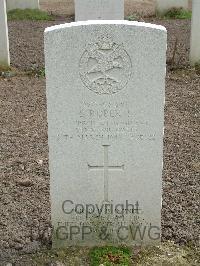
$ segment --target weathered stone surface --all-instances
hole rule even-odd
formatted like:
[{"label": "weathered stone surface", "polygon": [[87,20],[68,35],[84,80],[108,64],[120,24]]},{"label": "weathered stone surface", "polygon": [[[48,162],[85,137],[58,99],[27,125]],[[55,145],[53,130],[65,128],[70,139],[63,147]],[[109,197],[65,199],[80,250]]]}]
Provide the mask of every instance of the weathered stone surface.
[{"label": "weathered stone surface", "polygon": [[135,22],[121,21],[90,21],[86,22],[66,24],[52,27],[45,29],[45,48],[47,87],[49,151],[50,163],[51,187],[52,221],[54,228],[53,246],[60,247],[66,245],[97,245],[110,243],[119,244],[157,244],[160,240],[161,202],[161,185],[162,169],[164,106],[166,30],[161,26]]},{"label": "weathered stone surface", "polygon": [[6,4],[5,0],[1,0],[0,3],[0,65],[7,66],[11,65],[10,64],[9,46],[8,33],[7,21]]},{"label": "weathered stone surface", "polygon": [[124,18],[124,0],[75,0],[75,19],[76,21],[97,20],[123,20]]},{"label": "weathered stone surface", "polygon": [[191,32],[191,36],[190,55],[190,59],[191,65],[200,64],[200,15],[199,17],[200,11],[200,1],[198,0],[193,0],[192,15],[192,21]]}]

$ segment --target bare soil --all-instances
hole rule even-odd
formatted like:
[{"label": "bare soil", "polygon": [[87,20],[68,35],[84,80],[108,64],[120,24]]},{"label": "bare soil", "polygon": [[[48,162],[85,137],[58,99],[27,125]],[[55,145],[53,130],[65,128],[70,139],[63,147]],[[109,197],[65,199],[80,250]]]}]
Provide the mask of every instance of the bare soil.
[{"label": "bare soil", "polygon": [[[18,74],[17,76],[9,78],[0,78],[0,163],[1,173],[0,196],[0,259],[11,254],[22,252],[33,252],[51,244],[51,238],[48,159],[47,130],[45,84],[45,79],[32,76]],[[155,23],[165,25],[168,30],[168,59],[169,65],[166,80],[165,134],[164,143],[163,199],[162,226],[163,240],[169,239],[182,244],[193,242],[199,243],[200,225],[199,211],[200,201],[200,160],[198,156],[200,139],[199,131],[200,73],[188,67],[188,55],[190,24],[188,20],[167,20],[147,19]],[[36,22],[24,21],[19,22],[13,21],[9,22],[9,32],[11,51],[11,65],[19,71],[40,69],[44,67],[43,42],[43,31],[45,27],[63,22],[63,18],[53,22]],[[178,41],[174,61],[171,62],[176,37]]]}]

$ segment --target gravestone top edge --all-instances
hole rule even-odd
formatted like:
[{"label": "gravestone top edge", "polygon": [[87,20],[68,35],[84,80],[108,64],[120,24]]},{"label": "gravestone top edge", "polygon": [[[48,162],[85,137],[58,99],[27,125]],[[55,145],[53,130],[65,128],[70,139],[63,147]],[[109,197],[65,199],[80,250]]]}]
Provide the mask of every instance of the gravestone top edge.
[{"label": "gravestone top edge", "polygon": [[160,25],[153,24],[149,23],[133,21],[119,20],[90,20],[86,21],[82,21],[67,23],[53,26],[45,28],[45,33],[46,33],[62,29],[76,27],[80,26],[99,25],[117,25],[132,26],[143,27],[158,30],[165,32],[167,32],[166,28],[164,26]]}]

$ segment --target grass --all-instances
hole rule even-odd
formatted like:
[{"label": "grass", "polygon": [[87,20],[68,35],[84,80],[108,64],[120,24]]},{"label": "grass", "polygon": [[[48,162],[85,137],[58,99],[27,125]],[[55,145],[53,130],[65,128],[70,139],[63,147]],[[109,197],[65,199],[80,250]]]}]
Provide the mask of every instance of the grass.
[{"label": "grass", "polygon": [[192,13],[191,11],[183,9],[184,8],[172,8],[170,9],[165,13],[162,15],[162,18],[167,19],[191,19]]},{"label": "grass", "polygon": [[200,63],[196,63],[195,66],[195,70],[197,75],[200,75]]},{"label": "grass", "polygon": [[45,68],[43,67],[39,69],[33,69],[35,68],[25,71],[26,72],[21,72],[22,75],[27,75],[32,77],[45,78]]},{"label": "grass", "polygon": [[125,247],[117,247],[107,246],[105,247],[98,247],[94,248],[91,250],[89,255],[91,260],[91,266],[98,266],[102,265],[105,266],[120,265],[127,266],[131,264],[131,253],[129,249]]},{"label": "grass", "polygon": [[89,261],[88,255],[89,251],[89,248],[85,247],[67,247],[69,248],[61,249],[49,249],[38,252],[34,254],[30,254],[22,256],[20,258],[21,265],[26,265],[33,266],[38,265],[36,266],[57,265],[61,265],[59,266],[68,265],[72,266],[83,265],[88,265]]},{"label": "grass", "polygon": [[132,15],[127,16],[125,19],[129,21],[137,21],[139,19],[137,15],[136,14],[132,14]]},{"label": "grass", "polygon": [[32,69],[24,71],[11,67],[5,67],[0,65],[0,79],[1,77],[6,78],[10,78],[14,76],[28,76],[32,77],[45,78],[45,68],[43,67],[39,69]]},{"label": "grass", "polygon": [[198,249],[199,248],[192,245],[193,246],[183,246],[183,247],[176,245],[172,242],[166,242],[162,244],[163,245],[152,247],[148,247],[144,249],[141,249],[137,256],[133,257],[133,261],[134,265],[141,266],[161,266],[159,265],[168,266],[199,266],[200,260],[200,253]]},{"label": "grass", "polygon": [[195,63],[195,69],[200,72],[200,60],[199,62]]},{"label": "grass", "polygon": [[39,69],[36,73],[36,76],[39,77],[45,78],[45,68],[43,68]]},{"label": "grass", "polygon": [[0,72],[4,72],[9,71],[12,69],[8,66],[0,65]]},{"label": "grass", "polygon": [[151,246],[144,248],[140,247],[136,248],[132,248],[132,252],[129,248],[123,247],[118,247],[120,248],[110,246],[108,247],[97,247],[92,249],[89,254],[91,266],[115,266],[113,265],[129,266],[133,265],[138,266],[158,266],[162,265],[169,266],[190,266],[188,265],[199,266],[200,264],[200,252],[197,246],[191,245],[183,246],[179,246],[170,241],[162,243],[163,244],[159,246],[155,246],[151,247]]},{"label": "grass", "polygon": [[102,266],[113,266],[117,265],[122,266],[183,266],[200,266],[200,250],[198,246],[191,243],[184,246],[180,246],[168,241],[169,242],[164,242],[159,246],[145,247],[147,248],[133,246],[129,248],[125,247],[115,247],[111,246],[97,247],[90,249],[87,247],[68,247],[58,250],[47,248],[39,251],[33,254],[24,254],[13,256],[10,262],[22,265],[36,266],[55,265],[66,265],[75,266],[79,265]]},{"label": "grass", "polygon": [[10,20],[47,20],[49,21],[54,20],[54,16],[48,14],[47,12],[39,10],[40,9],[15,9],[10,11],[9,11],[7,15],[9,21]]}]

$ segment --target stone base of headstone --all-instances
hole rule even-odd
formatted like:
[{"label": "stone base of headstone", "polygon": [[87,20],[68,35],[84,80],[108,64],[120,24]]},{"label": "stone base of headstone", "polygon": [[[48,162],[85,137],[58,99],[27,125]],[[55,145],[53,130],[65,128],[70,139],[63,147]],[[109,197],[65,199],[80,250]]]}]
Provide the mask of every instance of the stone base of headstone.
[{"label": "stone base of headstone", "polygon": [[7,4],[7,11],[15,9],[39,9],[39,0],[6,0]]}]

